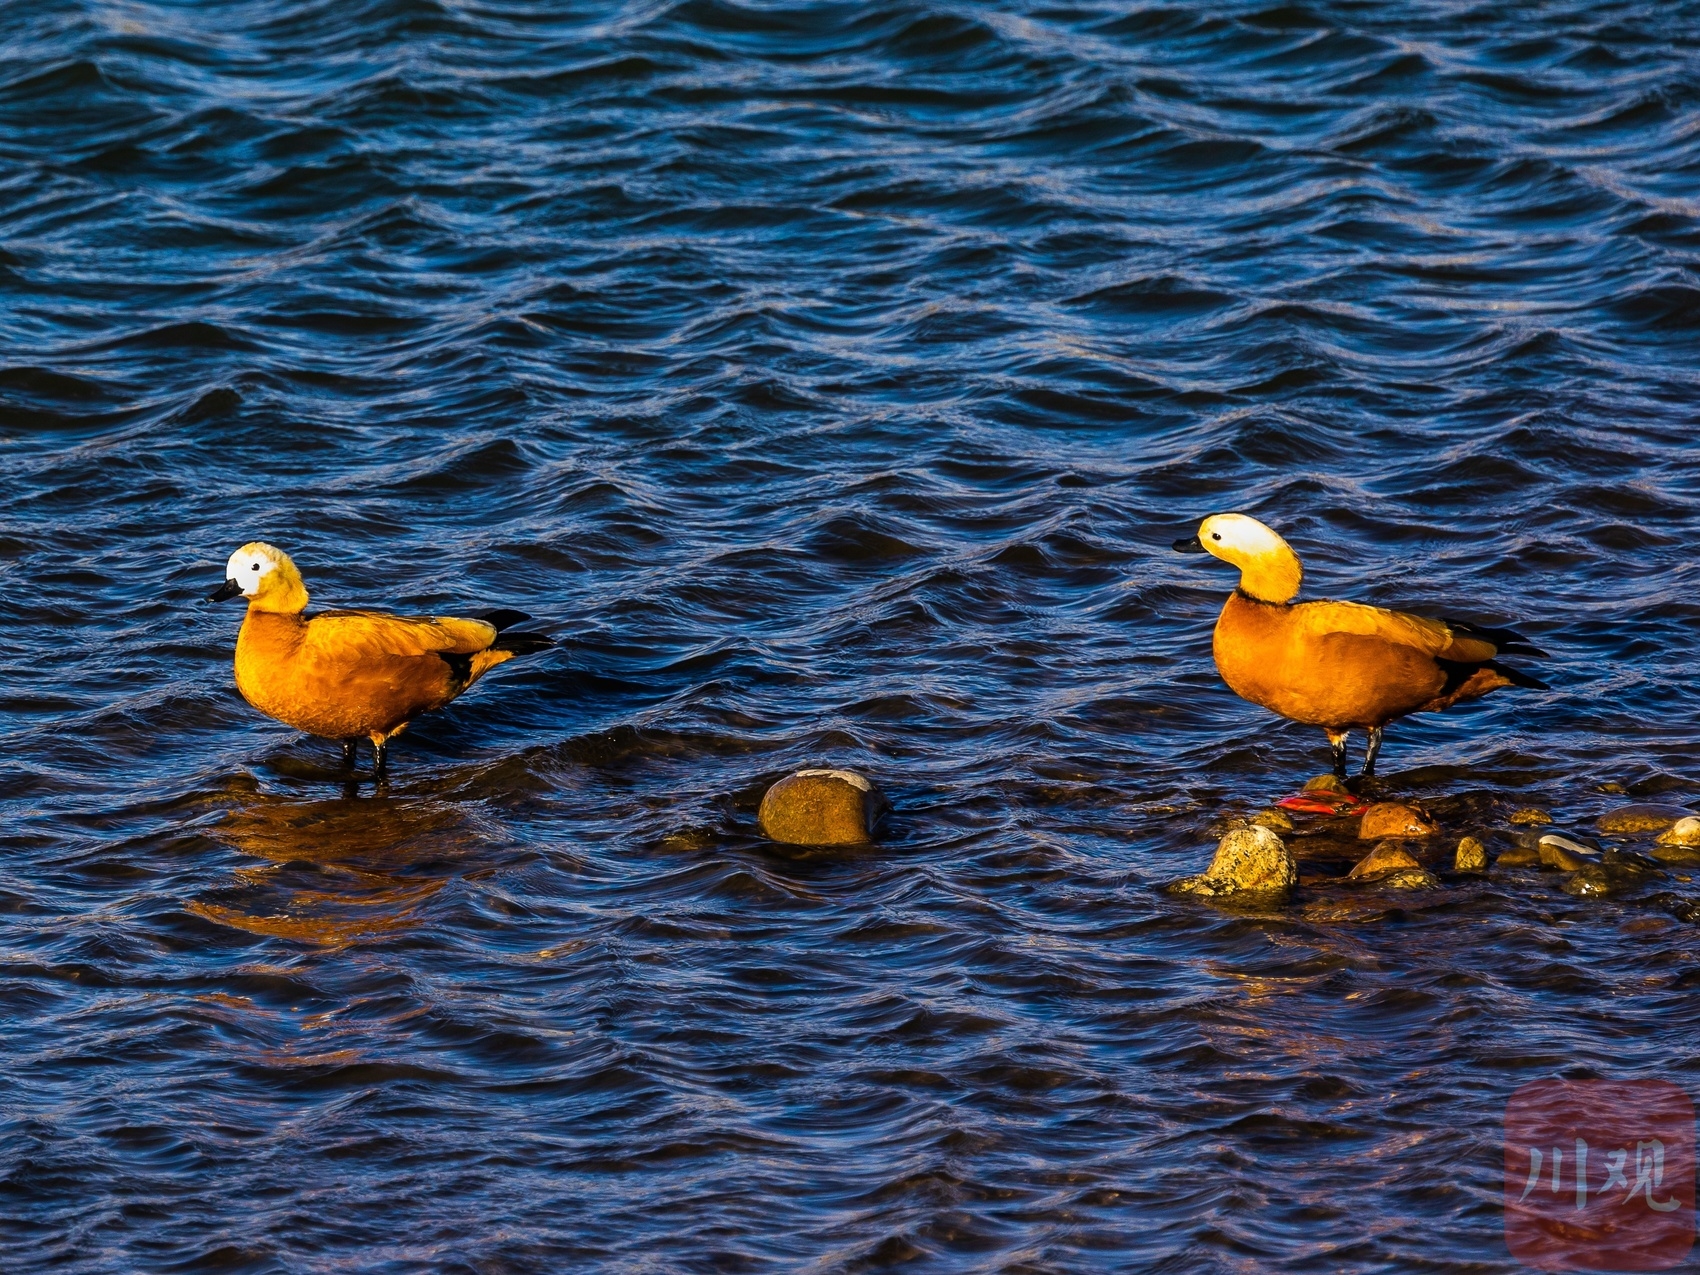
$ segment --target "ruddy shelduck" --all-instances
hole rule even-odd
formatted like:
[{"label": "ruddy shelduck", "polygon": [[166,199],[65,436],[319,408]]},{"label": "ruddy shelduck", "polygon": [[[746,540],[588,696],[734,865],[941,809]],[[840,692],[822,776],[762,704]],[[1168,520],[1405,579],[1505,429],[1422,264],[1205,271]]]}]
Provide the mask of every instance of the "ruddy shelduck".
[{"label": "ruddy shelduck", "polygon": [[306,616],[309,595],[295,565],[286,552],[257,541],[243,546],[228,560],[225,583],[209,597],[212,602],[243,596],[249,604],[235,647],[235,684],[249,704],[260,712],[308,734],[342,740],[346,764],[353,766],[358,739],[368,737],[374,746],[376,775],[385,774],[388,741],[419,715],[445,706],[496,665],[553,644],[544,634],[504,631],[530,618],[518,611],[496,610],[476,618],[410,617],[363,610],[329,610]]},{"label": "ruddy shelduck", "polygon": [[1249,516],[1230,512],[1205,518],[1196,536],[1173,543],[1178,551],[1210,554],[1240,569],[1240,582],[1221,612],[1213,636],[1214,659],[1223,679],[1236,694],[1293,721],[1323,727],[1330,742],[1335,773],[1345,776],[1347,732],[1356,727],[1369,731],[1363,774],[1373,775],[1386,724],[1413,712],[1439,711],[1506,686],[1548,689],[1542,682],[1498,662],[1498,655],[1543,655],[1516,632],[1481,627],[1451,619],[1437,620],[1351,602],[1327,600],[1295,602],[1303,578],[1299,557],[1276,532]]}]

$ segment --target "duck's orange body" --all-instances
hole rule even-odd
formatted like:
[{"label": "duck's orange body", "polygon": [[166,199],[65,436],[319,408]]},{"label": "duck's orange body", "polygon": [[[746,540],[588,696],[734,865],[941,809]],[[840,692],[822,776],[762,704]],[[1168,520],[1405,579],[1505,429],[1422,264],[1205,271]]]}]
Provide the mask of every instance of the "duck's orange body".
[{"label": "duck's orange body", "polygon": [[304,733],[343,740],[351,760],[353,740],[371,738],[382,770],[385,742],[419,715],[445,706],[495,666],[519,655],[551,644],[542,634],[500,633],[505,624],[525,618],[516,612],[495,612],[489,618],[407,617],[369,611],[329,611],[307,616],[308,594],[292,561],[281,550],[256,542],[238,551],[229,562],[226,585],[213,597],[247,596],[248,607],[235,648],[235,680],[240,693],[255,709]]},{"label": "duck's orange body", "polygon": [[1437,711],[1515,683],[1489,663],[1499,651],[1491,641],[1465,636],[1438,621],[1346,602],[1266,603],[1236,591],[1224,606],[1212,639],[1215,661],[1224,681],[1241,697],[1295,721],[1337,731],[1379,728],[1412,712]]},{"label": "duck's orange body", "polygon": [[1234,693],[1291,720],[1322,727],[1330,737],[1336,770],[1344,774],[1346,733],[1356,727],[1371,733],[1364,771],[1372,774],[1385,725],[1412,712],[1437,711],[1507,686],[1546,687],[1534,679],[1495,661],[1502,654],[1540,654],[1516,633],[1439,620],[1343,601],[1294,602],[1302,581],[1302,565],[1288,544],[1262,523],[1240,514],[1226,514],[1205,519],[1196,538],[1175,543],[1178,550],[1209,553],[1241,569],[1241,583],[1224,606],[1214,631],[1213,648],[1218,671]]},{"label": "duck's orange body", "polygon": [[237,640],[234,675],[238,689],[252,707],[303,732],[338,739],[368,737],[379,743],[420,714],[443,707],[475,682],[487,669],[514,657],[514,651],[491,649],[499,634],[491,623],[473,619],[413,618],[362,612],[325,612],[310,618],[249,608]]}]

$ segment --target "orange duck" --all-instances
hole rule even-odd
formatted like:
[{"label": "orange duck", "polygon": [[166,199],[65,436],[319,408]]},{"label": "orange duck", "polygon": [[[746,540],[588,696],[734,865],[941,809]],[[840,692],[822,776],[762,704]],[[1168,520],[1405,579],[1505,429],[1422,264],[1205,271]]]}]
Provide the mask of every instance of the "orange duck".
[{"label": "orange duck", "polygon": [[1221,514],[1205,519],[1196,536],[1173,544],[1181,552],[1210,554],[1240,569],[1240,583],[1224,606],[1214,632],[1214,659],[1224,680],[1237,695],[1294,721],[1322,727],[1330,740],[1335,774],[1346,775],[1346,735],[1355,727],[1369,732],[1363,774],[1373,775],[1386,724],[1413,712],[1438,711],[1507,686],[1549,690],[1542,682],[1497,661],[1500,655],[1543,655],[1515,632],[1423,617],[1345,601],[1294,602],[1303,577],[1299,557],[1279,535],[1259,521],[1241,514]]},{"label": "orange duck", "polygon": [[258,711],[308,734],[342,740],[345,762],[352,767],[359,737],[369,738],[374,745],[376,775],[385,774],[387,742],[417,716],[445,706],[498,663],[553,645],[546,635],[503,631],[530,618],[517,611],[494,610],[478,618],[407,617],[372,611],[330,610],[307,617],[308,593],[290,556],[268,544],[253,542],[242,547],[227,562],[227,581],[209,597],[215,602],[243,595],[249,604],[235,647],[235,681],[243,697]]}]

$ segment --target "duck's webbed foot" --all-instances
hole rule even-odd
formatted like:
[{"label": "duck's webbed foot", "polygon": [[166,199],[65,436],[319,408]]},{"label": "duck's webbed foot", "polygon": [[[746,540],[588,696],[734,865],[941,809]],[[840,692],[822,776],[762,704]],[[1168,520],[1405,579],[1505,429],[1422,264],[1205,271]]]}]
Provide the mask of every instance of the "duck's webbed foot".
[{"label": "duck's webbed foot", "polygon": [[1383,727],[1374,727],[1369,730],[1364,764],[1362,774],[1367,777],[1374,777],[1377,758],[1383,741]]},{"label": "duck's webbed foot", "polygon": [[1344,730],[1338,731],[1325,728],[1331,750],[1333,774],[1343,780],[1347,775],[1347,739],[1349,732]]}]

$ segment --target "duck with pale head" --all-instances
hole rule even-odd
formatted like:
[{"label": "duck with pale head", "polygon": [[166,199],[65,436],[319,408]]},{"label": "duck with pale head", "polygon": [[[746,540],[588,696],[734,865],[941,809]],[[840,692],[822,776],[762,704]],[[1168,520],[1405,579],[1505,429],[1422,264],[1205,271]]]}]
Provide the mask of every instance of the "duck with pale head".
[{"label": "duck with pale head", "polygon": [[1239,696],[1294,721],[1322,727],[1329,738],[1335,774],[1346,775],[1346,736],[1354,728],[1369,732],[1363,774],[1373,776],[1385,726],[1409,713],[1439,711],[1507,686],[1546,690],[1545,683],[1500,662],[1499,656],[1543,656],[1518,633],[1449,619],[1439,620],[1347,601],[1323,600],[1296,602],[1303,576],[1300,559],[1283,538],[1255,518],[1231,512],[1205,518],[1196,536],[1173,543],[1178,552],[1209,554],[1240,569],[1240,584],[1226,601],[1213,633],[1214,660],[1225,682]]}]

